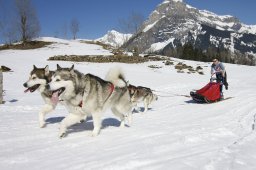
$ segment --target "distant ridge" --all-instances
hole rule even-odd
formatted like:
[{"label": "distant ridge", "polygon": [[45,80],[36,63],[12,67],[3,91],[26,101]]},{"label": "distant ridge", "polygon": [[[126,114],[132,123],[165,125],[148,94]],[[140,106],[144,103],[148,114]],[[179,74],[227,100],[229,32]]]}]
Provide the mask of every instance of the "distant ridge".
[{"label": "distant ridge", "polygon": [[128,39],[133,35],[131,34],[123,34],[114,30],[110,30],[112,31],[108,31],[107,34],[102,37],[95,40],[95,41],[99,41],[103,43],[108,44],[114,47],[119,47],[124,44],[124,42],[128,41]]}]

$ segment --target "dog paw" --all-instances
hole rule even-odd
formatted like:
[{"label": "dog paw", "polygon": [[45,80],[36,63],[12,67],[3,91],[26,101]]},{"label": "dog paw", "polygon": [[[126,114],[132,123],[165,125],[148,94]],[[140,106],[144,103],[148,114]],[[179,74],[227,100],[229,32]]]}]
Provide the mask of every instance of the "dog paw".
[{"label": "dog paw", "polygon": [[99,135],[99,131],[92,131],[91,136],[91,137],[95,137]]},{"label": "dog paw", "polygon": [[59,136],[60,139],[64,138],[67,134],[64,132],[65,133],[61,133]]},{"label": "dog paw", "polygon": [[129,126],[132,124],[132,113],[129,114],[125,117],[127,122]]},{"label": "dog paw", "polygon": [[122,121],[121,120],[120,125],[119,127],[124,128],[125,127],[125,123],[126,122]]},{"label": "dog paw", "polygon": [[46,127],[46,123],[44,122],[40,122],[39,125],[40,128],[42,128]]}]

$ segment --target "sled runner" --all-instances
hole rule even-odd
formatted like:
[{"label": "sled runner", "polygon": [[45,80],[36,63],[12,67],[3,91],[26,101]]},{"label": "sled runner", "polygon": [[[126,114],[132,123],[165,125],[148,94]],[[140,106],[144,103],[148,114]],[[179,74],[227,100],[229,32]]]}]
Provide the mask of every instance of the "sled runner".
[{"label": "sled runner", "polygon": [[220,90],[220,82],[210,82],[202,88],[198,90],[190,92],[190,95],[194,101],[201,103],[210,103],[217,102],[223,100],[221,97]]}]

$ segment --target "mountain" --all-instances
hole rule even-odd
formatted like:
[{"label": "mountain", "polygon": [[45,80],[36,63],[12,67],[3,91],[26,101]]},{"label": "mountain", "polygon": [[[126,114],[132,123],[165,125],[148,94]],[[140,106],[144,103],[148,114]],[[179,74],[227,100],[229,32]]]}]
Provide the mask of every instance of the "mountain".
[{"label": "mountain", "polygon": [[[204,52],[213,49],[213,51],[217,51],[219,55],[223,51],[230,55],[232,58],[250,54],[255,60],[256,52],[256,25],[247,25],[240,22],[238,18],[228,15],[221,16],[211,12],[197,9],[185,3],[181,0],[165,0],[151,13],[147,21],[144,22],[139,32],[132,37],[128,42],[122,46],[129,51],[134,50],[135,47],[141,52],[156,52],[168,55],[177,55],[177,48],[186,44],[191,44],[194,49],[198,49]],[[213,56],[217,54],[214,53]]]},{"label": "mountain", "polygon": [[108,44],[114,47],[119,47],[125,42],[133,35],[131,34],[123,34],[114,30],[110,30],[112,31],[108,31],[107,34],[102,37],[95,40],[95,41],[99,41],[103,43]]}]

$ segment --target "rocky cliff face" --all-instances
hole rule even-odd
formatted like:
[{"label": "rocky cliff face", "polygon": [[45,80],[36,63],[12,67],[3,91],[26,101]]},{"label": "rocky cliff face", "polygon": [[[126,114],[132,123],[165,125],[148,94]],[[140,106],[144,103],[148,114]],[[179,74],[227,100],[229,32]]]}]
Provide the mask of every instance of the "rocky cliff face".
[{"label": "rocky cliff face", "polygon": [[187,43],[193,44],[194,47],[203,50],[205,50],[210,47],[214,47],[228,50],[232,53],[238,52],[243,54],[248,53],[256,56],[256,25],[252,26],[246,25],[242,23],[236,18],[230,15],[220,16],[205,10],[199,10],[185,3],[181,0],[165,0],[152,12],[147,21],[145,21],[138,33],[134,35],[128,42],[122,46],[128,50],[132,50],[136,48],[141,52],[157,52],[164,53],[169,50],[177,47],[177,45],[183,45]]}]

